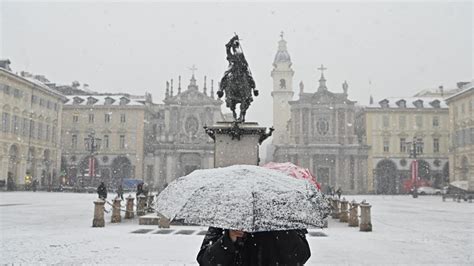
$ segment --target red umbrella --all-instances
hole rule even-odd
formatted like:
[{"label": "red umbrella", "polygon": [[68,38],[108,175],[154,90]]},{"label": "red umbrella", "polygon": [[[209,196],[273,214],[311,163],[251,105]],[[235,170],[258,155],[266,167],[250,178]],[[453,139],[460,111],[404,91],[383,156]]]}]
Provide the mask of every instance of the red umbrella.
[{"label": "red umbrella", "polygon": [[311,183],[314,184],[320,191],[321,187],[320,185],[316,180],[316,176],[312,174],[309,170],[296,165],[290,162],[280,163],[272,162],[270,162],[262,166],[266,168],[271,169],[277,170],[286,174],[294,177],[298,179],[302,179],[307,180]]}]

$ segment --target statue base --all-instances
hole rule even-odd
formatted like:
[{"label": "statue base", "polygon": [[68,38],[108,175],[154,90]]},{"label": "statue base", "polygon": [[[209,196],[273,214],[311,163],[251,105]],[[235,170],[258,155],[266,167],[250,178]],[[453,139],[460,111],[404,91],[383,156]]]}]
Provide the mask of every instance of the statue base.
[{"label": "statue base", "polygon": [[216,125],[209,127],[205,127],[206,133],[215,141],[214,158],[214,167],[225,167],[238,164],[255,165],[259,165],[259,145],[267,138],[271,135],[274,129],[270,128],[268,131],[266,127],[261,127],[255,122],[217,122]]}]

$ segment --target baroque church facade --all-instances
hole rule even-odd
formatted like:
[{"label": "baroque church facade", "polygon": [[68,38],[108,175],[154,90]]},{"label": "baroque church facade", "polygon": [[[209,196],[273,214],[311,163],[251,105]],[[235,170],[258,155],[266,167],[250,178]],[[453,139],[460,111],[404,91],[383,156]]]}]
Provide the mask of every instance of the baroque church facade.
[{"label": "baroque church facade", "polygon": [[214,98],[214,85],[212,80],[210,92],[208,92],[206,76],[204,79],[204,88],[200,90],[193,73],[186,90],[181,90],[181,76],[178,82],[177,95],[174,94],[173,81],[167,82],[165,99],[162,104],[153,104],[151,115],[145,134],[145,159],[144,164],[145,170],[144,181],[154,188],[161,190],[177,177],[184,176],[197,169],[213,168],[214,164],[214,141],[202,130],[205,125],[209,126],[225,119],[221,111],[222,100]]},{"label": "baroque church facade", "polygon": [[316,92],[304,92],[304,83],[300,81],[298,100],[293,100],[293,71],[291,58],[288,52],[286,42],[282,37],[273,64],[271,75],[273,79],[273,114],[275,131],[272,143],[273,160],[277,162],[284,162],[289,161],[309,169],[316,175],[324,190],[329,186],[336,188],[340,187],[345,193],[362,193],[367,191],[367,164],[369,147],[364,144],[365,135],[363,110],[353,101],[348,98],[348,83],[344,82],[340,93],[332,92],[328,89],[324,75],[324,67],[320,66],[321,74]]}]

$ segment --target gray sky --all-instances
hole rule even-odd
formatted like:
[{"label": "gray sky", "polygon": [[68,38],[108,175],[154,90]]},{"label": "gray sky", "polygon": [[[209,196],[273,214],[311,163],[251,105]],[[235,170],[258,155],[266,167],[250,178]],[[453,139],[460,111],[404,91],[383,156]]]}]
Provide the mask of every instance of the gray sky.
[{"label": "gray sky", "polygon": [[456,82],[473,79],[473,2],[444,3],[440,2],[397,3],[376,2],[256,3],[169,3],[88,3],[18,3],[2,1],[0,5],[1,40],[0,57],[11,59],[14,72],[23,70],[46,75],[51,81],[61,84],[69,84],[74,80],[89,84],[91,89],[103,92],[127,92],[141,95],[146,91],[153,94],[156,103],[163,99],[166,81],[174,77],[176,91],[178,75],[182,75],[184,89],[188,84],[191,72],[188,68],[195,63],[198,68],[196,74],[201,90],[204,75],[208,75],[208,88],[211,79],[220,80],[227,66],[224,44],[237,32],[242,39],[242,46],[261,94],[254,102],[249,111],[247,120],[257,121],[266,126],[272,123],[271,97],[272,83],[270,73],[277,48],[280,31],[284,31],[295,72],[293,85],[296,92],[300,79],[304,82],[306,91],[315,91],[319,77],[318,66],[324,64],[328,69],[325,73],[330,91],[342,92],[341,84],[346,80],[349,84],[349,98],[367,105],[370,93],[376,100],[390,96],[410,96],[422,89],[435,88],[442,84],[446,88],[454,87]]}]

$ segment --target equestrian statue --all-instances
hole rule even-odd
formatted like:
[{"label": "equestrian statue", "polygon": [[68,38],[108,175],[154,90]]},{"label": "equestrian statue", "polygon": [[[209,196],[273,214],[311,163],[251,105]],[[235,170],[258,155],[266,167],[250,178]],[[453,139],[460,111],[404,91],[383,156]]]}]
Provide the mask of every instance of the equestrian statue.
[{"label": "equestrian statue", "polygon": [[[225,98],[226,105],[232,111],[235,122],[245,122],[245,114],[253,100],[252,95],[252,91],[254,96],[258,96],[258,90],[255,89],[256,86],[249,67],[242,50],[239,38],[236,34],[226,45],[227,60],[229,61],[229,66],[222,79],[217,94],[218,98],[222,98],[225,92],[226,100]],[[237,119],[236,108],[236,104],[240,104],[240,115]]]}]

